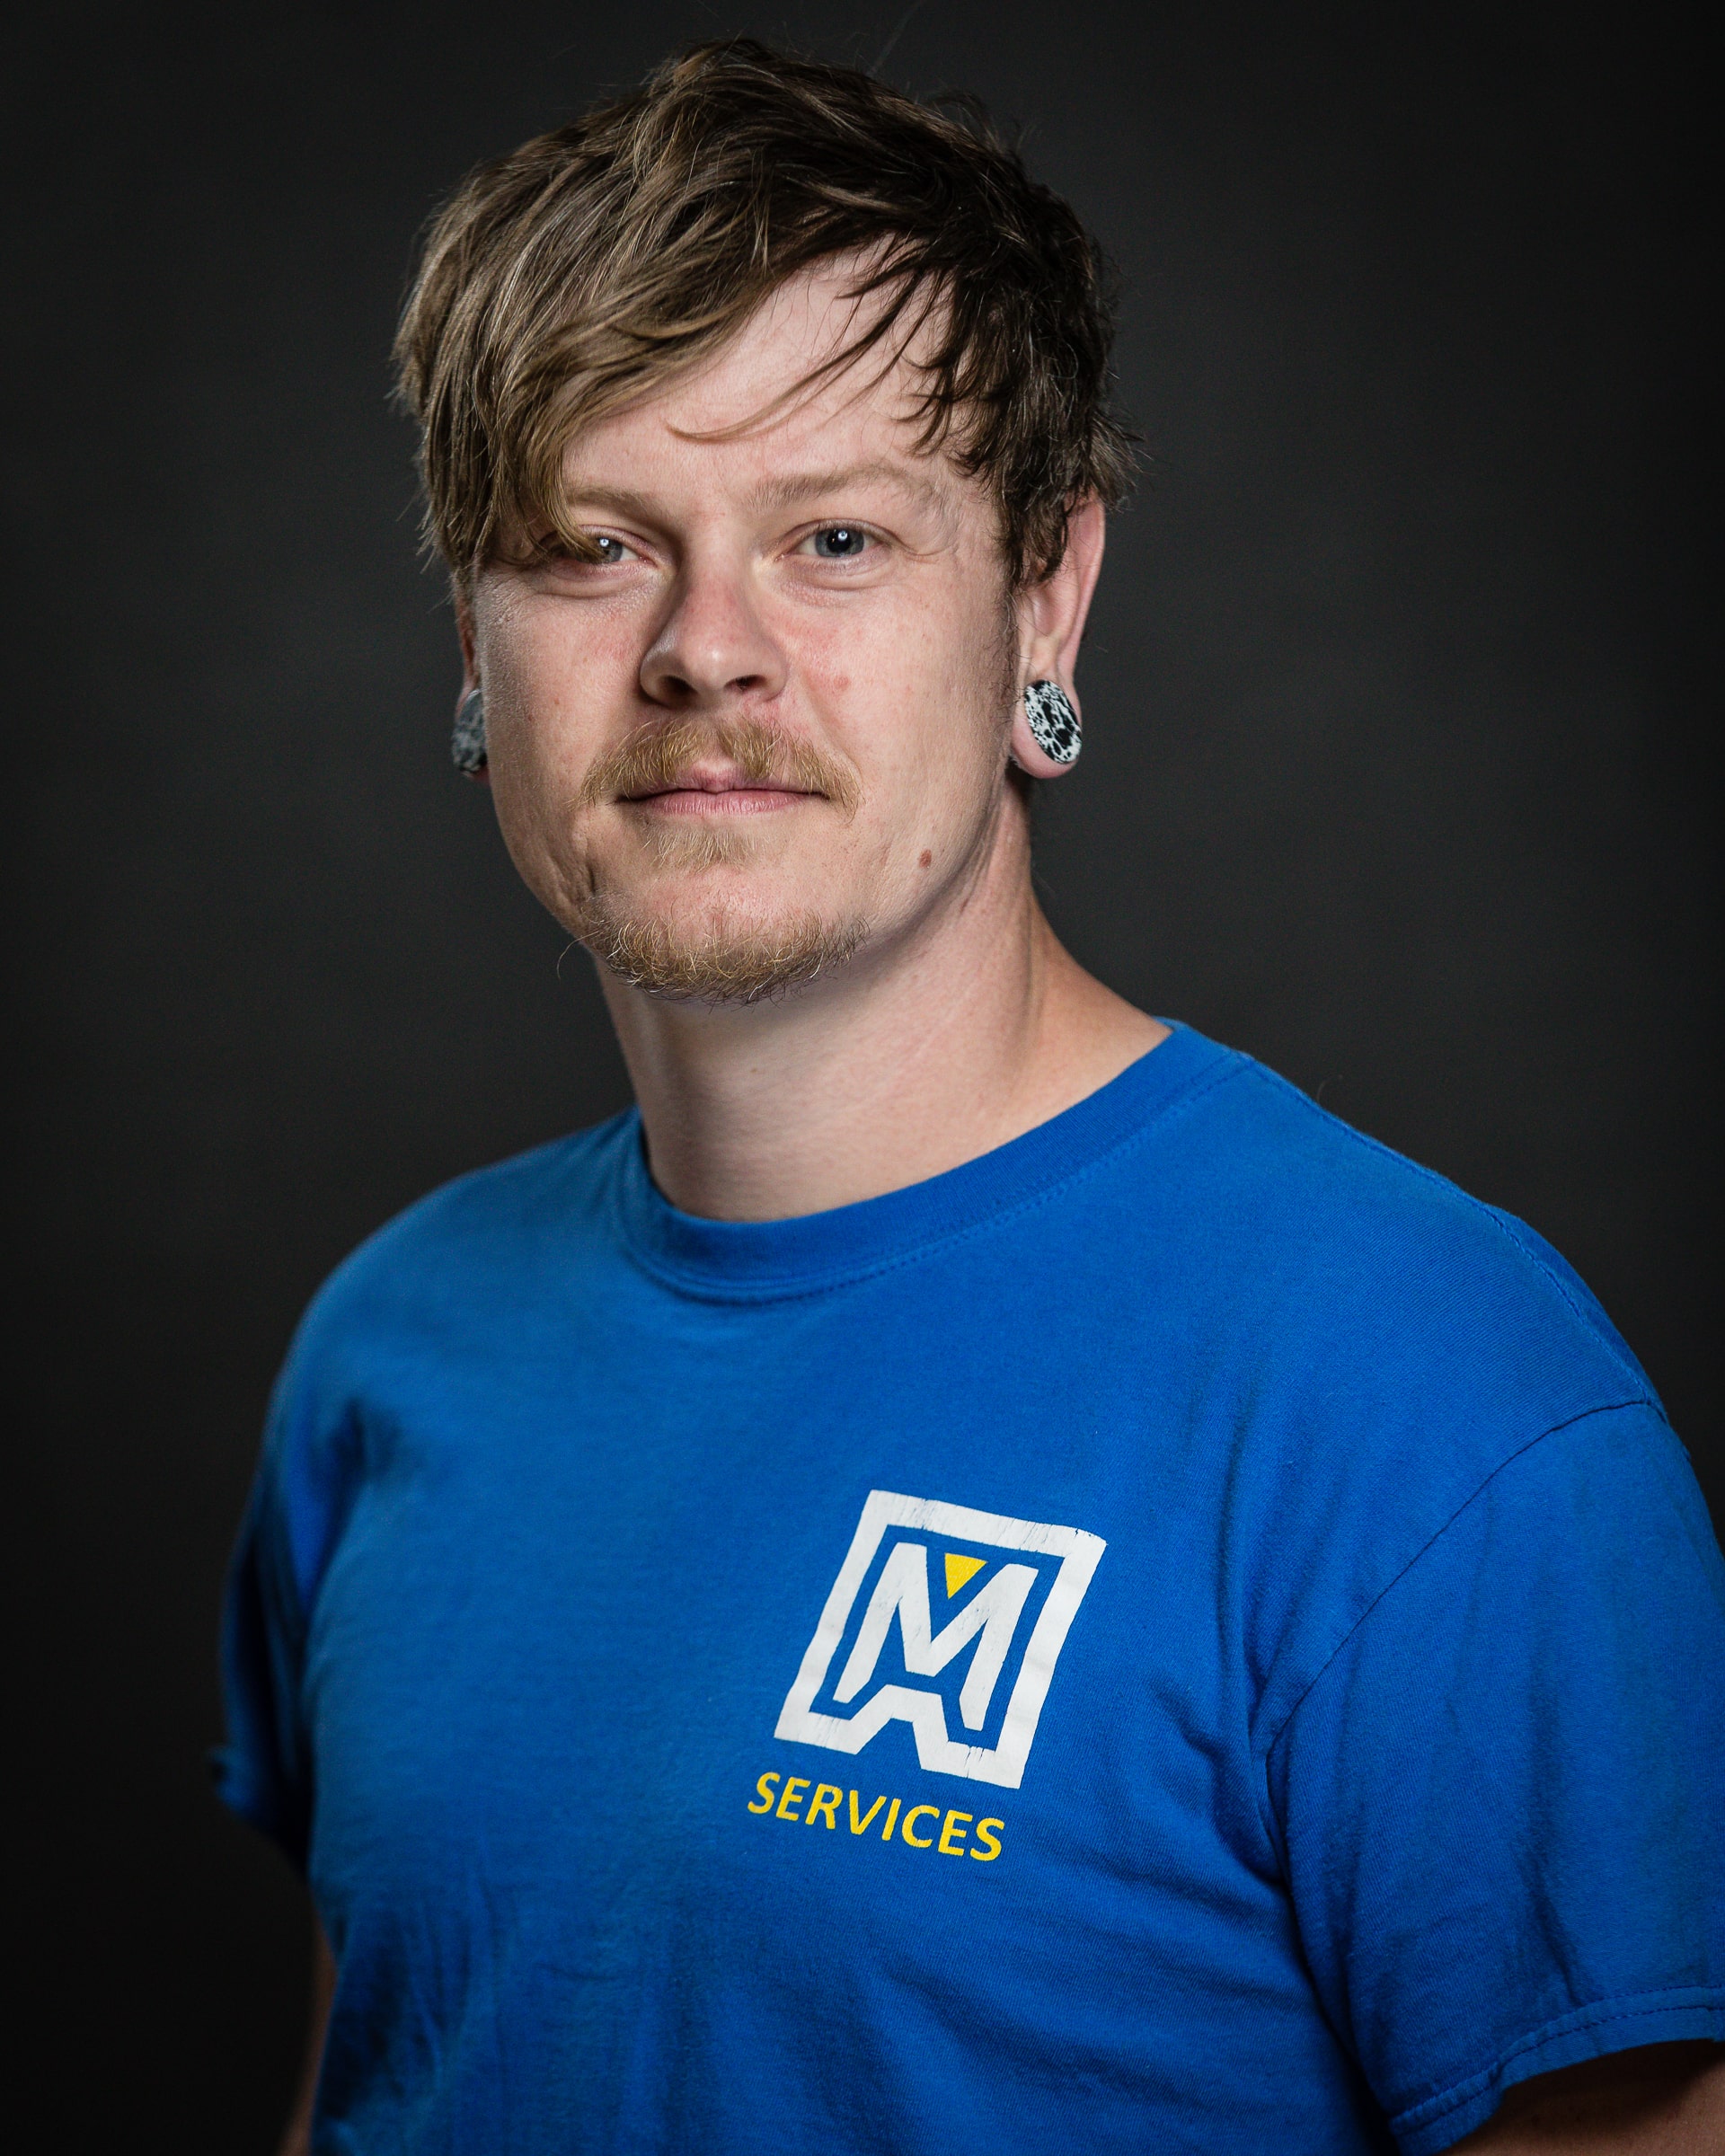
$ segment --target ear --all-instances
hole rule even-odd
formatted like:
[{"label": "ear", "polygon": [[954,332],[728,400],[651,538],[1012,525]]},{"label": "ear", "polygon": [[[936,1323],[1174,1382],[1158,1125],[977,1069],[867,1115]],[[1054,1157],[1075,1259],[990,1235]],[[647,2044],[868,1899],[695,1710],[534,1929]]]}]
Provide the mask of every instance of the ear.
[{"label": "ear", "polygon": [[[463,678],[457,696],[457,714],[468,694],[480,686],[473,615],[471,595],[457,580],[452,583],[452,596],[463,665]],[[479,769],[463,773],[478,783],[490,786],[489,763]]]},{"label": "ear", "polygon": [[1031,777],[1054,779],[1072,766],[1056,763],[1039,747],[1030,731],[1023,703],[1024,691],[1033,682],[1048,679],[1060,685],[1076,712],[1080,710],[1075,678],[1076,658],[1103,556],[1105,538],[1105,513],[1100,499],[1088,495],[1068,513],[1066,548],[1058,567],[1041,581],[1025,586],[1014,597],[1019,657],[1011,747],[1012,759]]}]

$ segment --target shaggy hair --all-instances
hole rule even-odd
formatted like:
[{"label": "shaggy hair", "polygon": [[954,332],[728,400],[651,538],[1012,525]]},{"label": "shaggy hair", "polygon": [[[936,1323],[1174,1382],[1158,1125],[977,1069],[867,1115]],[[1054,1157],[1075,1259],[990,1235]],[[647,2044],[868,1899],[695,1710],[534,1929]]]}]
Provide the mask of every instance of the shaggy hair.
[{"label": "shaggy hair", "polygon": [[700,46],[661,66],[639,90],[474,171],[432,223],[396,340],[401,393],[420,424],[427,535],[464,589],[487,561],[552,545],[593,559],[592,541],[564,521],[560,475],[565,446],[580,429],[709,358],[789,279],[825,260],[856,259],[863,330],[812,376],[809,387],[880,346],[887,358],[921,331],[921,446],[941,446],[994,492],[1013,582],[1044,577],[1062,558],[1069,509],[1090,494],[1117,504],[1129,478],[1131,438],[1106,409],[1112,313],[1100,252],[1069,207],[1037,181],[966,100],[924,105],[856,71],[790,57],[740,38]]}]

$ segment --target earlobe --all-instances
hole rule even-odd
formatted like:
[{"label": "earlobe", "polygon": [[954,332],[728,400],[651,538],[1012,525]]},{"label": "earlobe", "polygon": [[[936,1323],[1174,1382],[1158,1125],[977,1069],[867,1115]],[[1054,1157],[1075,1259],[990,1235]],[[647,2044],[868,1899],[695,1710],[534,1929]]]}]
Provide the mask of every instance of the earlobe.
[{"label": "earlobe", "polygon": [[488,761],[482,694],[476,686],[464,694],[457,707],[450,744],[452,760],[458,772],[468,778],[482,778],[487,772]]},{"label": "earlobe", "polygon": [[473,612],[469,596],[458,579],[453,581],[452,595],[464,671],[464,690],[458,701],[450,743],[451,758],[457,771],[464,776],[488,782],[488,762],[483,698],[477,681],[478,667]]},{"label": "earlobe", "polygon": [[1058,682],[1043,678],[1027,685],[1013,724],[1011,757],[1028,775],[1038,778],[1057,777],[1071,768],[1082,750],[1082,722],[1075,702]]}]

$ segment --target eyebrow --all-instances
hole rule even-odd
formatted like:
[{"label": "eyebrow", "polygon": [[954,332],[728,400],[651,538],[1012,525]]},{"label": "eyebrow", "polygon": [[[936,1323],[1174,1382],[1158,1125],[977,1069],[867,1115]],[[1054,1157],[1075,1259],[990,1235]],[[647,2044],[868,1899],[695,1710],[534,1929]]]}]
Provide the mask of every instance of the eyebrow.
[{"label": "eyebrow", "polygon": [[[933,482],[887,460],[872,460],[830,471],[784,474],[769,478],[748,494],[748,506],[756,510],[778,509],[865,484],[885,484],[931,509],[943,505],[941,490]],[[647,496],[627,489],[584,483],[578,475],[567,496],[572,502],[653,519],[661,507]]]},{"label": "eyebrow", "polygon": [[886,484],[927,506],[938,506],[942,497],[935,483],[886,460],[874,460],[832,471],[783,475],[765,482],[750,495],[751,506],[760,508],[782,508],[823,495],[841,492],[862,484]]}]

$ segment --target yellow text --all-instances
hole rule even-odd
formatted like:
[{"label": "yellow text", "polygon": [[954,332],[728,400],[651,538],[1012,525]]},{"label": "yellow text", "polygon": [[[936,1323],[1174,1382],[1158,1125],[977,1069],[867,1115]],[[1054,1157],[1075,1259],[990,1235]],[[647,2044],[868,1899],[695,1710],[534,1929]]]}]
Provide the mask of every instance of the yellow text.
[{"label": "yellow text", "polygon": [[[869,1836],[885,1807],[879,1838],[918,1850],[987,1864],[1002,1854],[1004,1821],[998,1817],[978,1818],[968,1811],[923,1802],[905,1808],[901,1798],[878,1793],[864,1808],[861,1792],[769,1771],[757,1779],[755,1797],[745,1807],[756,1816],[771,1816],[787,1823],[837,1829],[842,1807],[850,1836]],[[926,1833],[916,1831],[924,1819],[933,1823]]]}]

